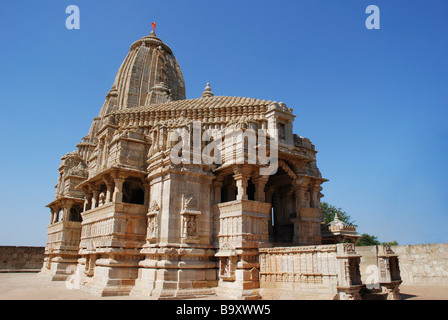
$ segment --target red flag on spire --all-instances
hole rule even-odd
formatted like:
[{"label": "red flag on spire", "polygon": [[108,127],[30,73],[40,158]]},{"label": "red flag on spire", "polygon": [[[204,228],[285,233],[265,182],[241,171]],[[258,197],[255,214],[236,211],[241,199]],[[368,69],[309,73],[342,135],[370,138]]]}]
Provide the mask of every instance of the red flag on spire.
[{"label": "red flag on spire", "polygon": [[155,32],[156,24],[154,21],[152,24],[153,31]]}]

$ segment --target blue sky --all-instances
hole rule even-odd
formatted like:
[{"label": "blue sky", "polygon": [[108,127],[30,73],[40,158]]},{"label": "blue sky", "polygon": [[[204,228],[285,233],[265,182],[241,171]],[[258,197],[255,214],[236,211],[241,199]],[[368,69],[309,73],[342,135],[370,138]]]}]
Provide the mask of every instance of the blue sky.
[{"label": "blue sky", "polygon": [[[401,244],[447,242],[448,126],[448,4],[447,0],[415,1],[356,0],[202,1],[66,1],[58,0],[24,1],[1,1],[0,8],[0,127],[1,173],[0,188],[0,245],[45,245],[50,210],[44,206],[53,200],[60,157],[71,151],[88,131],[92,120],[98,113],[132,42],[149,33],[154,20],[157,24],[157,35],[172,48],[184,74],[188,98],[198,98],[209,81],[215,95],[243,96],[283,102],[293,109],[296,116],[294,132],[311,139],[318,151],[318,165],[324,177],[331,180],[323,185],[324,200],[346,211],[355,221],[360,233],[374,234],[382,241],[396,240]],[[81,21],[80,30],[65,29],[66,7],[72,4],[80,6]],[[380,7],[381,30],[369,30],[365,27],[366,7],[371,4]]]}]

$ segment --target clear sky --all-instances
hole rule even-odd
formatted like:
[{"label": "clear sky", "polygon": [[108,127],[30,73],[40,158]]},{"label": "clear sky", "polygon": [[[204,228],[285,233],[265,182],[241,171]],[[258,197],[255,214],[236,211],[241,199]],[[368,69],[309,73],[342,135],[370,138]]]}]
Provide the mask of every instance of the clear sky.
[{"label": "clear sky", "polygon": [[[300,0],[154,1],[98,1],[56,0],[24,1],[0,1],[0,204],[0,245],[45,245],[50,212],[45,206],[53,200],[61,156],[76,149],[76,145],[88,131],[93,118],[97,115],[132,42],[150,33],[152,21],[157,23],[156,34],[171,47],[182,69],[186,84],[187,98],[198,98],[209,81],[215,95],[241,96],[283,102],[293,109],[296,116],[294,132],[312,140],[318,151],[318,166],[328,182],[323,185],[324,200],[343,209],[355,220],[359,232],[376,235],[380,241],[396,240],[401,244],[447,242],[448,116],[448,0],[338,0]],[[76,4],[80,10],[80,30],[68,30],[65,25],[67,5]],[[380,12],[380,30],[368,30],[365,25],[367,5],[378,5]]]}]

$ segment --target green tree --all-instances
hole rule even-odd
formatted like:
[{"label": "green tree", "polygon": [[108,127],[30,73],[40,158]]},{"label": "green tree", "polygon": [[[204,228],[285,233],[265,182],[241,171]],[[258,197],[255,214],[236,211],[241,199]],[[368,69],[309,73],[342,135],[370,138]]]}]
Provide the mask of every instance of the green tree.
[{"label": "green tree", "polygon": [[366,246],[381,245],[376,236],[363,233],[357,244],[357,246]]},{"label": "green tree", "polygon": [[[321,202],[320,207],[322,211],[323,218],[323,222],[327,224],[334,220],[335,214],[337,214],[339,219],[348,225],[358,227],[351,218],[349,214],[348,214],[340,208],[338,208],[333,205],[329,204],[326,202]],[[398,241],[382,242],[379,241],[376,236],[363,233],[357,244],[359,246],[387,245],[398,245]]]},{"label": "green tree", "polygon": [[395,240],[388,242],[384,242],[381,244],[386,245],[392,246],[396,245],[399,245],[397,241]]},{"label": "green tree", "polygon": [[334,220],[335,214],[337,213],[339,219],[348,225],[357,227],[357,226],[348,214],[340,208],[337,208],[333,205],[329,204],[326,202],[320,202],[320,207],[322,211],[323,217],[323,221],[328,224],[329,223]]}]

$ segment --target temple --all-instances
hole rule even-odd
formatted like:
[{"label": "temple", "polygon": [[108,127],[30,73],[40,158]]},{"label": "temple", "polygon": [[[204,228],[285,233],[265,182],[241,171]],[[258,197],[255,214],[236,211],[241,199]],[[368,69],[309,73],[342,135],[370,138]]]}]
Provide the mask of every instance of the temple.
[{"label": "temple", "polygon": [[[48,206],[51,212],[45,259],[41,275],[50,279],[70,281],[73,288],[101,296],[114,295],[136,295],[156,299],[179,299],[218,296],[230,299],[289,298],[359,299],[362,285],[359,270],[359,258],[353,243],[341,243],[356,238],[356,231],[341,225],[322,227],[322,213],[319,206],[324,180],[316,164],[316,150],[310,140],[293,133],[294,110],[280,102],[241,97],[215,96],[208,82],[200,98],[187,99],[184,79],[179,65],[172,51],[155,33],[154,28],[151,33],[132,44],[98,115],[94,118],[89,133],[83,137],[76,150],[63,156],[60,166],[55,199]],[[397,292],[399,277],[396,273],[389,278],[391,297]],[[383,264],[390,273],[388,257]]]}]

